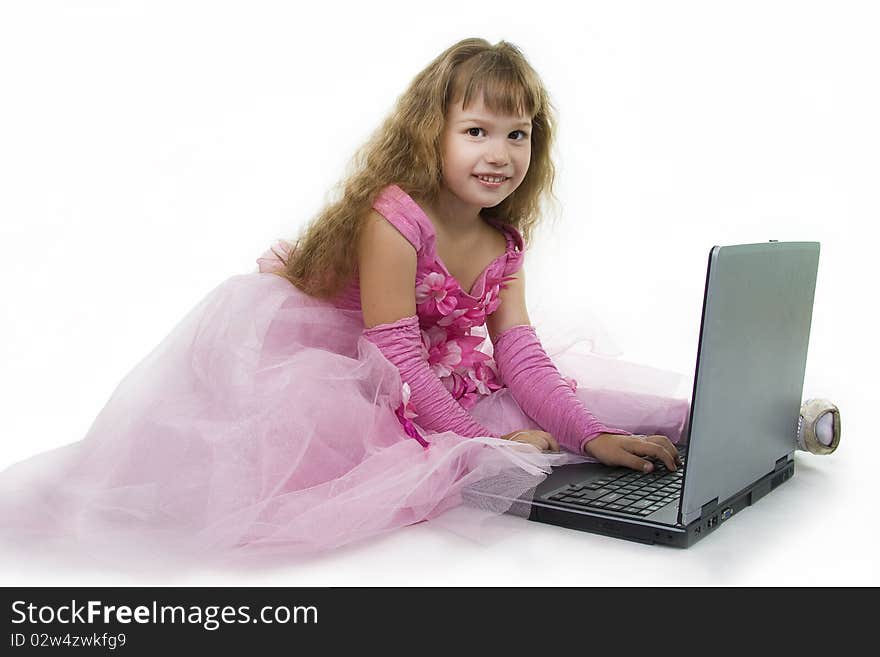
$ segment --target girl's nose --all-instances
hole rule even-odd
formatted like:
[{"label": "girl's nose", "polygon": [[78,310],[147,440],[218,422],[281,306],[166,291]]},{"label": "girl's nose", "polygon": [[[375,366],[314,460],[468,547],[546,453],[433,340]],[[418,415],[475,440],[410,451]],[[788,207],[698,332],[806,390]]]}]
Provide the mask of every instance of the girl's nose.
[{"label": "girl's nose", "polygon": [[495,147],[490,149],[487,154],[487,162],[501,166],[508,164],[509,156],[506,147],[496,145]]}]

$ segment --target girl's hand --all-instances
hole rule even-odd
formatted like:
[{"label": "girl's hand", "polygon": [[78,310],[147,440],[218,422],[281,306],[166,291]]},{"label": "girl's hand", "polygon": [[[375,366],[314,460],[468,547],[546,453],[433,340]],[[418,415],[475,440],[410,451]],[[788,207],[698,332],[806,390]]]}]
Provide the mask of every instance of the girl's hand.
[{"label": "girl's hand", "polygon": [[504,439],[530,444],[543,451],[550,451],[559,452],[560,448],[558,443],[551,434],[538,430],[521,430],[500,437]]},{"label": "girl's hand", "polygon": [[645,472],[653,470],[653,463],[639,456],[648,456],[662,461],[670,471],[676,470],[680,459],[676,448],[666,436],[661,435],[639,436],[631,436],[611,434],[600,434],[584,445],[584,451],[587,455],[597,459],[604,464],[614,466],[622,466]]}]

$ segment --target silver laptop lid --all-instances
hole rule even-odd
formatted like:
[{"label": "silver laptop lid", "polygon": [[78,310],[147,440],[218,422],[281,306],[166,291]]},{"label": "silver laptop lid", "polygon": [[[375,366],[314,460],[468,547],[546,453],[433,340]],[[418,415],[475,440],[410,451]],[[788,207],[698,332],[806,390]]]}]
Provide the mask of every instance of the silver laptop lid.
[{"label": "silver laptop lid", "polygon": [[690,420],[689,443],[680,521],[685,525],[699,517],[703,506],[716,498],[719,504],[773,470],[777,460],[794,452],[808,346],[820,246],[818,242],[771,242],[767,243],[713,247],[710,253]]}]

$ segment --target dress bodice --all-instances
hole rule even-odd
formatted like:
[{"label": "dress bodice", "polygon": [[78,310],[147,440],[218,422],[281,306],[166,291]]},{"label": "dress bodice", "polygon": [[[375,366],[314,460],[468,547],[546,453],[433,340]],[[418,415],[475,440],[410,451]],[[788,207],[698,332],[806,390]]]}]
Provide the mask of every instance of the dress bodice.
[{"label": "dress bodice", "polygon": [[[436,245],[437,238],[433,224],[421,207],[397,185],[388,185],[376,198],[373,208],[389,221],[415,248],[417,255],[417,269],[414,283],[416,308],[422,335],[422,352],[428,364],[452,395],[464,408],[469,409],[483,396],[503,387],[494,360],[488,352],[491,348],[485,329],[486,319],[501,306],[499,294],[522,264],[524,242],[516,227],[496,219],[484,219],[503,232],[507,243],[506,251],[488,264],[478,277],[469,291],[465,291],[439,257]],[[334,302],[338,307],[360,310],[360,290],[356,275],[351,284]],[[271,251],[258,261],[261,271],[271,271]],[[289,253],[290,243],[280,242],[276,246]]]}]

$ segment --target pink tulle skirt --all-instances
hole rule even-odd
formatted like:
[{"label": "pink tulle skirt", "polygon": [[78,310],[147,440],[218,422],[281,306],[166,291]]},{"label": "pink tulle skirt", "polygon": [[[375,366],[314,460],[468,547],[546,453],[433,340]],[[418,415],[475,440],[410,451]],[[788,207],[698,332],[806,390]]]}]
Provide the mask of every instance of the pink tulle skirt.
[{"label": "pink tulle skirt", "polygon": [[[466,504],[486,515],[526,512],[531,493],[555,466],[590,460],[570,453],[544,453],[528,445],[492,438],[465,438],[452,432],[426,433],[427,449],[408,436],[394,412],[403,399],[399,371],[363,336],[362,314],[308,296],[276,275],[255,272],[227,279],[209,294],[123,379],[82,440],[14,464],[0,474],[0,537],[7,548],[29,553],[55,545],[60,551],[116,559],[227,559],[314,554],[440,516]],[[688,415],[688,400],[671,396],[681,383],[681,376],[597,355],[547,349],[562,373],[577,380],[579,398],[603,423],[638,433],[662,433],[677,441]],[[501,434],[536,426],[504,387],[479,401],[471,412],[488,430]]]}]

